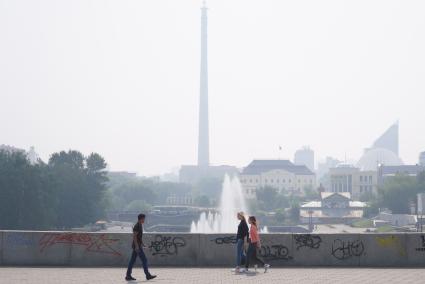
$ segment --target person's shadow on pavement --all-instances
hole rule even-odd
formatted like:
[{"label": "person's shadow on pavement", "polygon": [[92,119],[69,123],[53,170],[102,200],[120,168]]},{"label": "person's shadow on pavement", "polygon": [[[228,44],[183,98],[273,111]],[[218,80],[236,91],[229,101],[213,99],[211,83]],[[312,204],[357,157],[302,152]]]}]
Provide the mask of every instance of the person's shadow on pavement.
[{"label": "person's shadow on pavement", "polygon": [[245,275],[249,277],[255,276],[259,273],[252,271],[247,271],[249,272],[245,272]]}]

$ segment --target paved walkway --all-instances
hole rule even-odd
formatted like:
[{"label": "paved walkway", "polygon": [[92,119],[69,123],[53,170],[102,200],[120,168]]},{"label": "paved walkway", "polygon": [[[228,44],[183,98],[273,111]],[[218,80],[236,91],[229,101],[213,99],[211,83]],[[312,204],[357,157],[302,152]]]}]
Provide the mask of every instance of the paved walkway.
[{"label": "paved walkway", "polygon": [[[364,284],[369,283],[424,283],[425,275],[425,269],[390,269],[342,268],[289,268],[271,269],[267,274],[261,273],[244,275],[235,275],[229,269],[205,268],[189,268],[185,269],[179,268],[152,268],[151,272],[158,275],[157,279],[148,282],[153,283],[194,283],[198,284],[205,283],[299,283],[334,283],[343,284],[360,283]],[[0,267],[0,284],[26,283],[43,284],[56,284],[60,283],[87,284],[125,283],[124,278],[125,268],[115,268],[10,268]],[[133,276],[139,280],[130,283],[147,283],[141,270],[135,270]]]}]

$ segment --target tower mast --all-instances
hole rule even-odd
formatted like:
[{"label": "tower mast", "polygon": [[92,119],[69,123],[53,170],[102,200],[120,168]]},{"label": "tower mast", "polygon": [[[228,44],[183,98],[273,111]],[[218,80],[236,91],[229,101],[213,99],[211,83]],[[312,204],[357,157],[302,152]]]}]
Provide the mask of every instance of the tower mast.
[{"label": "tower mast", "polygon": [[208,99],[208,75],[207,52],[207,10],[206,3],[204,0],[201,9],[201,56],[200,89],[199,112],[199,121],[198,154],[198,167],[209,167],[209,122]]}]

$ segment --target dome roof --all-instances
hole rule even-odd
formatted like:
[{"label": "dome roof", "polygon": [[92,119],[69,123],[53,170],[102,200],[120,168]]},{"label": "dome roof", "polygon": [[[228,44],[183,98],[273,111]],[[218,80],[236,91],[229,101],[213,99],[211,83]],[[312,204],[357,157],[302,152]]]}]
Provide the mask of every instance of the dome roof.
[{"label": "dome roof", "polygon": [[381,148],[372,148],[365,153],[360,159],[356,165],[362,170],[369,171],[371,170],[376,171],[379,164],[382,164],[388,166],[394,166],[403,165],[402,160],[393,152],[389,150]]}]

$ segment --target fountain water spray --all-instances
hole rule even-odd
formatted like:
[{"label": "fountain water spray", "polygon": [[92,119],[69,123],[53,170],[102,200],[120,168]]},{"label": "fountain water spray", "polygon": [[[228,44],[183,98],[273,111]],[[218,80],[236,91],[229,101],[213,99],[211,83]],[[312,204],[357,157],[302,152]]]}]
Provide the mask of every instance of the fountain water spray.
[{"label": "fountain water spray", "polygon": [[236,217],[237,212],[243,211],[246,215],[247,209],[245,198],[243,194],[242,185],[237,177],[230,178],[228,175],[225,175],[222,190],[219,207],[219,212],[215,213],[209,212],[206,214],[205,212],[201,213],[199,220],[196,222],[192,222],[191,227],[191,233],[234,233],[237,227],[239,222]]}]

